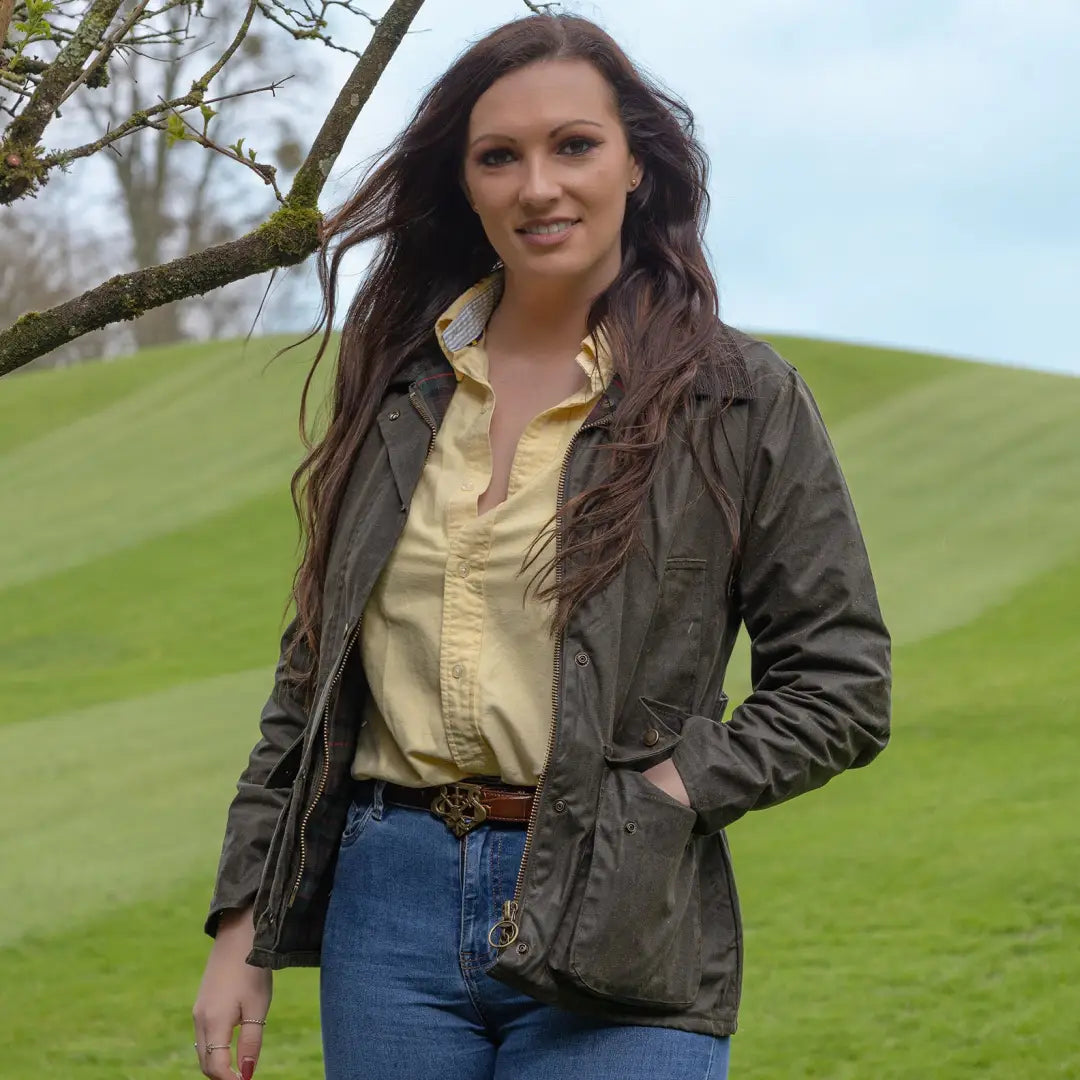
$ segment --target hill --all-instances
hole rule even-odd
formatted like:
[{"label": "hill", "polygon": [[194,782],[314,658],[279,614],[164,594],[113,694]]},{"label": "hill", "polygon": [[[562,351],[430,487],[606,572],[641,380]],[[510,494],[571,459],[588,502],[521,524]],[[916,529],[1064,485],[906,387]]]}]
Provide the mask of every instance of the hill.
[{"label": "hill", "polygon": [[[747,1080],[1078,1077],[1080,1050],[1071,1032],[1080,1009],[1076,727],[1080,712],[1080,451],[1080,380],[870,348],[774,337],[818,396],[856,499],[896,647],[895,740],[879,762],[814,794],[736,824],[731,833],[747,930],[745,1002],[733,1073]],[[208,943],[200,935],[226,806],[268,688],[297,549],[287,481],[300,456],[296,408],[310,347],[268,362],[278,341],[168,348],[103,364],[4,379],[0,393],[0,756],[10,768],[0,799],[0,1016],[0,1076],[20,1079],[55,1069],[76,1080],[193,1076],[189,1013]],[[260,1078],[316,1076],[319,1063],[315,974],[289,971],[279,977]],[[744,654],[735,671],[733,699],[746,688]]]}]

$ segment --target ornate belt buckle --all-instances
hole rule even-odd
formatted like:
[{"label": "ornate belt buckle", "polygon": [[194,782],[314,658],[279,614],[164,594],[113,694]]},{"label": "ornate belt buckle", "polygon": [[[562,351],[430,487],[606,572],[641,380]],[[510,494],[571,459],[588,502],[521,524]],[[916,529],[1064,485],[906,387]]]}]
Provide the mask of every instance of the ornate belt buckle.
[{"label": "ornate belt buckle", "polygon": [[487,807],[480,801],[481,785],[461,782],[441,785],[440,790],[431,803],[431,810],[436,816],[440,817],[450,830],[459,838],[486,820],[488,813]]}]

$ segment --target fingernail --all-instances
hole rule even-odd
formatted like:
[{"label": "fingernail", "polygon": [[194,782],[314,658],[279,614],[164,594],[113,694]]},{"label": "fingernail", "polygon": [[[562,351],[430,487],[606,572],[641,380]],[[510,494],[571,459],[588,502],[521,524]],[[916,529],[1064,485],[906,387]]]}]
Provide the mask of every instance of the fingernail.
[{"label": "fingernail", "polygon": [[255,1058],[244,1058],[241,1062],[241,1074],[242,1080],[251,1080],[255,1069]]}]

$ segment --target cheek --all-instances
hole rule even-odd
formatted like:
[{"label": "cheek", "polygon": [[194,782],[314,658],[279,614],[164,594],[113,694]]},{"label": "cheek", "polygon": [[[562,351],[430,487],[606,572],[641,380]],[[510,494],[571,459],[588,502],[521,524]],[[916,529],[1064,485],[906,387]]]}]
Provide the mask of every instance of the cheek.
[{"label": "cheek", "polygon": [[606,169],[590,177],[580,186],[578,194],[581,201],[596,217],[606,219],[616,219],[621,217],[626,198],[626,186],[621,175],[613,169]]}]

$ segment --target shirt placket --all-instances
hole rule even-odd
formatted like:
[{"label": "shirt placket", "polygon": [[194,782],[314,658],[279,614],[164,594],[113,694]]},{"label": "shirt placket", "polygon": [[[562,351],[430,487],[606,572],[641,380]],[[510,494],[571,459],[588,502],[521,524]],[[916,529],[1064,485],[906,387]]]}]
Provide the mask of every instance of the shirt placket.
[{"label": "shirt placket", "polygon": [[[473,774],[498,770],[479,724],[479,661],[484,629],[484,603],[483,582],[491,541],[493,515],[476,516],[476,501],[485,477],[490,474],[490,450],[486,428],[490,408],[479,408],[463,441],[457,466],[447,475],[446,525],[447,553],[444,567],[442,625],[440,648],[440,680],[444,730],[449,752],[458,767]],[[473,381],[467,392],[484,395],[489,406],[491,390]]]}]

